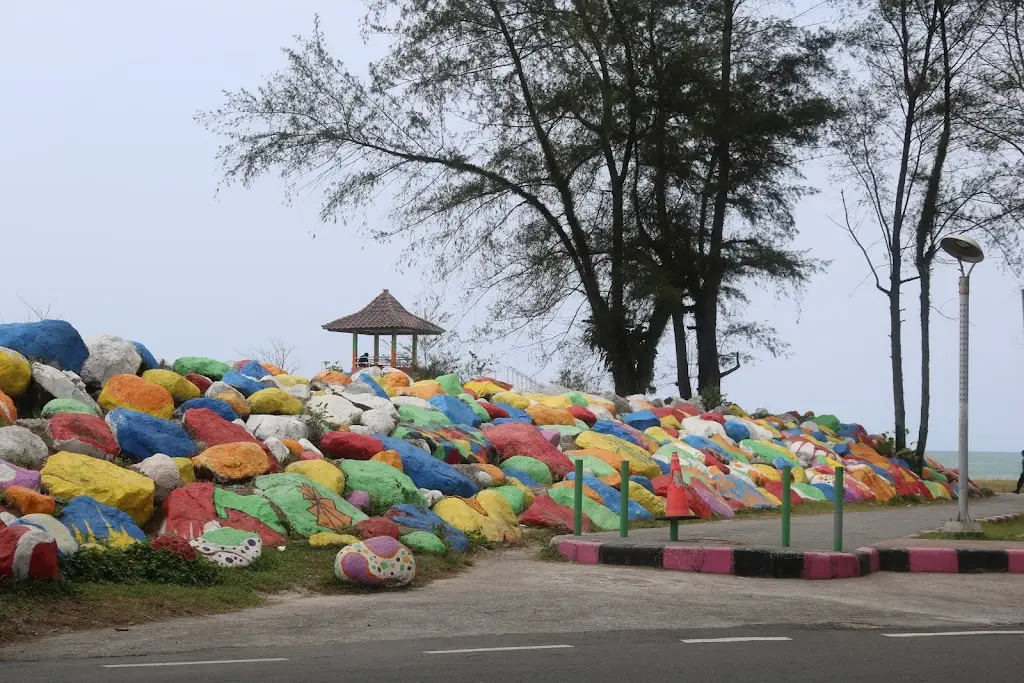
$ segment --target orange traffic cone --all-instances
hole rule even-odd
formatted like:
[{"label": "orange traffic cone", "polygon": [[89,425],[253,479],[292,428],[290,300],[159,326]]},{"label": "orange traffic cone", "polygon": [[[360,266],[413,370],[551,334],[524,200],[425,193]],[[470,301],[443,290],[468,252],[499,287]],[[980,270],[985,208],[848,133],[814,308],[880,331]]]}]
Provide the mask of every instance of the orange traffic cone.
[{"label": "orange traffic cone", "polygon": [[680,463],[677,454],[673,454],[670,471],[670,482],[667,493],[666,513],[665,517],[681,517],[690,515],[688,497],[683,482]]}]

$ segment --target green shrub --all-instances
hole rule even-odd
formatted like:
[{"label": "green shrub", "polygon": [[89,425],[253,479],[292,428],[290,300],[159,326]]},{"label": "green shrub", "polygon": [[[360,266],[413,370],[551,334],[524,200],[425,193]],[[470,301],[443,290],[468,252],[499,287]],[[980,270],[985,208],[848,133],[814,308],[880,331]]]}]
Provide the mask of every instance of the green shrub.
[{"label": "green shrub", "polygon": [[133,584],[149,583],[200,586],[216,585],[223,581],[223,569],[202,557],[190,560],[169,551],[156,551],[149,544],[137,543],[123,549],[110,549],[104,550],[84,549],[73,555],[60,560],[60,574],[63,580],[74,582]]}]

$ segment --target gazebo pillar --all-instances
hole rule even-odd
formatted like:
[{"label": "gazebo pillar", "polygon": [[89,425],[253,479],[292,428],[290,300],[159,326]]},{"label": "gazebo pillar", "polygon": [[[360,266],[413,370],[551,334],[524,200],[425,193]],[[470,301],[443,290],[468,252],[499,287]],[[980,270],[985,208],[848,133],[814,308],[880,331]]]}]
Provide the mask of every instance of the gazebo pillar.
[{"label": "gazebo pillar", "polygon": [[373,340],[374,340],[373,347],[373,365],[379,365],[379,335],[374,333]]},{"label": "gazebo pillar", "polygon": [[397,367],[397,333],[392,332],[391,351],[391,367]]},{"label": "gazebo pillar", "polygon": [[413,333],[412,338],[412,345],[411,362],[412,368],[417,368],[417,351],[418,335]]},{"label": "gazebo pillar", "polygon": [[352,333],[352,372],[356,371],[358,364],[358,333]]}]

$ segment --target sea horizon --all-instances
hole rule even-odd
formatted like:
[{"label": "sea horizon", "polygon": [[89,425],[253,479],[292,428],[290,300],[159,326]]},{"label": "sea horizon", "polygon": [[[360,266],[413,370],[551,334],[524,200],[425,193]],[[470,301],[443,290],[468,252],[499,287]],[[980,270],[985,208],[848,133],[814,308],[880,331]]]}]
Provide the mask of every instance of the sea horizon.
[{"label": "sea horizon", "polygon": [[[1021,474],[1022,469],[1021,464],[1021,452],[971,451],[969,455],[969,476],[973,479],[995,479],[1016,480]],[[927,455],[947,467],[958,468],[958,451],[927,451]]]}]

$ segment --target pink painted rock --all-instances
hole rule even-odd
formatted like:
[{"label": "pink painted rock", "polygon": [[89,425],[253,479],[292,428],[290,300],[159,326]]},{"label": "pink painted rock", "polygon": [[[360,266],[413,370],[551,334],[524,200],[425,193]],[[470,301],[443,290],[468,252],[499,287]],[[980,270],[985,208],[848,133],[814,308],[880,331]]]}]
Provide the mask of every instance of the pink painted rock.
[{"label": "pink painted rock", "polygon": [[328,458],[337,459],[369,460],[372,456],[386,450],[382,442],[378,439],[372,436],[349,432],[332,431],[324,435],[319,446],[322,453]]},{"label": "pink painted rock", "polygon": [[561,435],[559,431],[553,430],[546,430],[542,429],[541,433],[546,440],[553,446],[557,447],[560,443]]},{"label": "pink painted rock", "polygon": [[299,455],[299,460],[321,460],[325,457],[319,453],[311,451],[304,451]]},{"label": "pink painted rock", "polygon": [[48,421],[46,429],[56,451],[64,451],[86,455],[112,462],[121,450],[110,428],[102,418],[91,415],[67,412],[57,414]]},{"label": "pink painted rock", "polygon": [[354,528],[358,536],[364,540],[375,537],[388,536],[398,541],[401,531],[398,525],[390,519],[382,517],[371,517],[371,518],[358,522]]},{"label": "pink painted rock", "polygon": [[366,512],[370,509],[371,503],[371,497],[367,491],[352,491],[345,496],[345,498],[350,504],[364,512]]},{"label": "pink painted rock", "polygon": [[33,579],[53,579],[58,577],[57,545],[53,535],[48,532],[26,525],[16,525],[0,529],[0,579],[9,578],[16,580]]},{"label": "pink painted rock", "polygon": [[34,490],[39,490],[41,474],[38,471],[30,470],[0,460],[0,491],[12,486],[19,486]]}]

